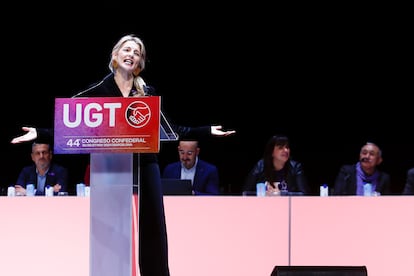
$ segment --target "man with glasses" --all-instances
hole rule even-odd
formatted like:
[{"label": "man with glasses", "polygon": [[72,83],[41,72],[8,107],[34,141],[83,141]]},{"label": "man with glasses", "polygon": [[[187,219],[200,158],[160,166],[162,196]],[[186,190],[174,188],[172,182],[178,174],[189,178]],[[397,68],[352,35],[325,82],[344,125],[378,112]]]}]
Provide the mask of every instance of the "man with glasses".
[{"label": "man with glasses", "polygon": [[217,166],[200,159],[199,156],[200,151],[199,142],[195,140],[181,140],[179,142],[178,149],[179,161],[168,164],[164,169],[162,177],[165,178],[188,179],[192,180],[193,192],[194,195],[219,195],[219,176]]}]

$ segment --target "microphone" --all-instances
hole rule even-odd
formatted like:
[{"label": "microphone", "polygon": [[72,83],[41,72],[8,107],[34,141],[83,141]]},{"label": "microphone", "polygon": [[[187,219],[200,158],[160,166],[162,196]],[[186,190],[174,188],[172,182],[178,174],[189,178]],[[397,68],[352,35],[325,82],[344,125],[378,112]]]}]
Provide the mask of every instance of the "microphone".
[{"label": "microphone", "polygon": [[145,84],[143,88],[144,88],[145,95],[150,96],[154,96],[156,95],[155,90],[156,89],[152,86],[146,85]]},{"label": "microphone", "polygon": [[[151,86],[144,85],[143,88],[144,92],[144,96],[152,96],[156,95],[155,93],[155,89]],[[133,88],[130,93],[130,96],[134,96],[138,94],[138,91],[134,88]]]},{"label": "microphone", "polygon": [[101,85],[108,77],[112,75],[112,73],[111,73],[106,76],[99,82],[84,90],[72,96],[71,98],[75,98],[81,96],[91,90]]}]

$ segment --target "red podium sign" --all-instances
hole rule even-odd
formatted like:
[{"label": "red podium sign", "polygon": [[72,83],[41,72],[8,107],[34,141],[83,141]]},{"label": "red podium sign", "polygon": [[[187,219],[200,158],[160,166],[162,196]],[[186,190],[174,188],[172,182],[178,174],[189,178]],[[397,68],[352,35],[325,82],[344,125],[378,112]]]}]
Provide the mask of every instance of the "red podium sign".
[{"label": "red podium sign", "polygon": [[160,96],[138,97],[137,98],[131,97],[126,98],[120,97],[67,98],[55,98],[54,150],[55,154],[101,153],[110,152],[129,153],[136,152],[140,153],[159,152],[160,144]]}]

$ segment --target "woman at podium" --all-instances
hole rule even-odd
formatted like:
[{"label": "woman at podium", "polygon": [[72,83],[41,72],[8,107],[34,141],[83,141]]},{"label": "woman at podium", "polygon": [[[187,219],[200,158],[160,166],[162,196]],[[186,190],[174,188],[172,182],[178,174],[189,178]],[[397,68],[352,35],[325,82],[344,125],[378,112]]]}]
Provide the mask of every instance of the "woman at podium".
[{"label": "woman at podium", "polygon": [[[139,205],[139,262],[141,275],[153,275],[166,276],[170,275],[168,263],[168,251],[163,199],[160,170],[156,153],[143,153],[139,155],[140,173],[140,179],[139,192],[140,196]],[[122,37],[113,47],[109,64],[110,73],[101,80],[72,97],[137,97],[149,95],[152,87],[147,86],[140,74],[145,68],[146,52],[145,47],[141,39],[135,35],[131,34]],[[213,135],[218,136],[226,136],[234,134],[235,130],[224,131],[221,126],[205,126],[195,127],[173,126],[173,129],[181,139],[187,136],[198,137]],[[19,143],[33,140],[40,136],[53,136],[53,130],[28,127],[21,127],[25,134],[14,138],[10,143]]]}]

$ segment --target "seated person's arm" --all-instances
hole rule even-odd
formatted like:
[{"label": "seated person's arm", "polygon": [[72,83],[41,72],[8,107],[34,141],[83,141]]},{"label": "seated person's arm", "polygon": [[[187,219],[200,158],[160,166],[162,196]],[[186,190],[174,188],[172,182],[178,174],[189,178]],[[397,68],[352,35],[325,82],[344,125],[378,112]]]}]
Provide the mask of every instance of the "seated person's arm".
[{"label": "seated person's arm", "polygon": [[26,190],[23,186],[16,184],[15,187],[15,191],[16,195],[26,195]]},{"label": "seated person's arm", "polygon": [[59,171],[57,175],[57,182],[54,186],[53,185],[54,193],[63,192],[67,192],[68,173],[68,171],[67,169],[62,167]]}]

